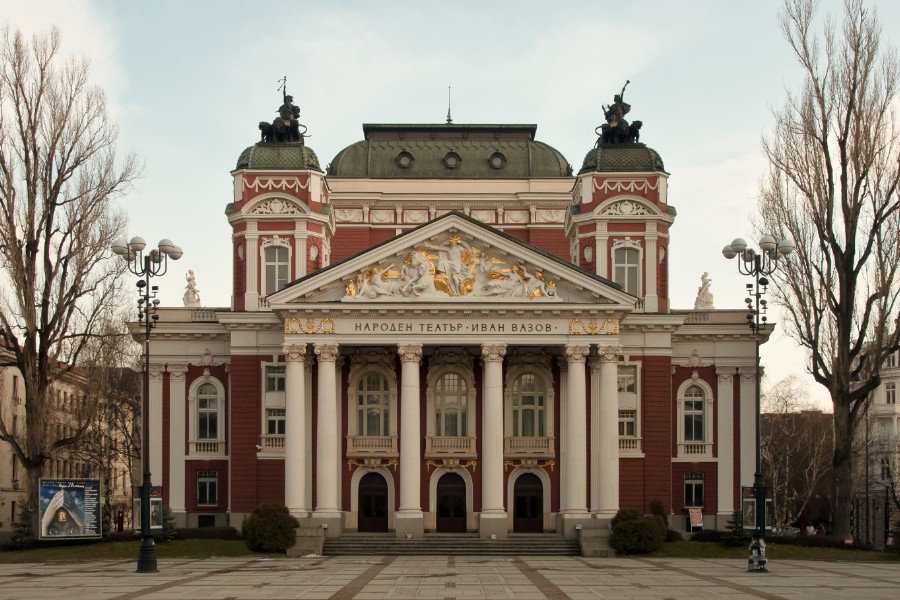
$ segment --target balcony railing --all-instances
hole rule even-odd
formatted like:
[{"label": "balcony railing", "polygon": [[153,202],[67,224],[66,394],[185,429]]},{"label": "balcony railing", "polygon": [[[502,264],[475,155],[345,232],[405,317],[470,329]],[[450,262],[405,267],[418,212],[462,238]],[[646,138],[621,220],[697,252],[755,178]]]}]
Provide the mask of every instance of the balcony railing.
[{"label": "balcony railing", "polygon": [[712,444],[703,442],[684,442],[678,444],[678,457],[712,458]]},{"label": "balcony railing", "polygon": [[619,437],[619,447],[620,455],[629,455],[642,454],[642,439],[638,437]]},{"label": "balcony railing", "polygon": [[554,437],[506,437],[504,441],[504,456],[507,458],[553,458],[555,455]]},{"label": "balcony railing", "polygon": [[190,441],[190,456],[205,455],[225,456],[226,442],[222,440],[196,440],[194,441]]},{"label": "balcony railing", "polygon": [[473,436],[426,436],[425,458],[449,458],[472,459],[477,458],[476,447],[476,438]]},{"label": "balcony railing", "polygon": [[259,437],[261,441],[259,452],[269,454],[274,453],[283,454],[285,446],[285,435],[263,435]]},{"label": "balcony railing", "polygon": [[397,436],[347,436],[347,458],[366,458],[370,457],[389,458],[395,458],[399,456],[398,447],[398,440]]}]

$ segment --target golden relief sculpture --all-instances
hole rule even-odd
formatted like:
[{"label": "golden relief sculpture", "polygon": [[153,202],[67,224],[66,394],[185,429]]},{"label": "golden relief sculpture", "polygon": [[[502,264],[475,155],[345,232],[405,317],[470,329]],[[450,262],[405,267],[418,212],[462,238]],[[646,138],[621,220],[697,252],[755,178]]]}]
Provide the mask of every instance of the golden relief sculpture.
[{"label": "golden relief sculpture", "polygon": [[568,329],[570,334],[577,335],[585,334],[588,335],[618,335],[620,332],[620,325],[618,319],[606,319],[602,320],[592,319],[585,322],[580,319],[574,319],[569,322]]},{"label": "golden relief sculpture", "polygon": [[328,317],[318,320],[311,317],[304,319],[297,317],[290,317],[285,320],[284,332],[294,334],[300,333],[311,334],[321,333],[324,334],[335,334],[335,323],[333,319]]},{"label": "golden relief sculpture", "polygon": [[472,246],[457,236],[452,236],[442,244],[426,243],[408,253],[401,264],[391,263],[385,266],[373,266],[358,273],[355,279],[345,285],[345,299],[369,299],[405,297],[499,297],[532,299],[556,297],[556,282],[546,281],[542,271],[529,272],[521,263],[510,263],[490,254],[484,250]]}]

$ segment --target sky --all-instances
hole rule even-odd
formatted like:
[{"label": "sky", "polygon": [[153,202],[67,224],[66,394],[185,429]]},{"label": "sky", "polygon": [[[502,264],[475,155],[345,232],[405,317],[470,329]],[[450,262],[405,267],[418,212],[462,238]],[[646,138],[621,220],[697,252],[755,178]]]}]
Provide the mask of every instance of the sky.
[{"label": "sky", "polygon": [[[753,241],[750,220],[756,212],[759,178],[767,171],[760,140],[771,131],[772,115],[802,78],[779,28],[780,1],[661,0],[626,2],[458,1],[454,3],[381,1],[307,2],[33,0],[6,1],[0,20],[29,34],[59,27],[65,54],[89,59],[93,82],[106,91],[110,115],[119,125],[118,153],[136,152],[144,164],[143,176],[120,203],[129,216],[129,236],[174,240],[185,253],[157,283],[163,306],[181,306],[188,268],[194,271],[203,306],[226,307],[231,303],[230,230],[223,211],[232,198],[232,170],[241,151],[259,140],[258,122],[271,120],[282,101],[277,82],[284,76],[310,136],[306,141],[325,167],[342,148],[362,139],[362,123],[443,123],[448,110],[448,86],[454,124],[537,123],[537,138],[561,151],[577,171],[596,138],[594,130],[603,120],[603,108],[629,79],[625,99],[633,108],[628,118],[644,122],[640,140],[660,152],[669,173],[669,203],[679,212],[671,232],[669,281],[673,308],[693,308],[702,273],[709,273],[716,308],[743,308],[745,279],[720,251],[737,236]],[[777,330],[761,351],[768,383],[800,374],[812,399],[828,411],[829,395],[806,374],[806,352]],[[900,2],[868,1],[879,13],[884,40],[895,46],[900,38]],[[824,0],[818,15],[840,18],[842,5],[838,0]]]}]

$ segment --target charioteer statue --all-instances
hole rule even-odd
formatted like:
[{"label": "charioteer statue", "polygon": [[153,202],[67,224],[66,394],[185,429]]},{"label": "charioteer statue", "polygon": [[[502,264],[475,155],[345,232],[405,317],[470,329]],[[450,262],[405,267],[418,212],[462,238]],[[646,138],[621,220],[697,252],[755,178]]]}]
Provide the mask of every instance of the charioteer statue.
[{"label": "charioteer statue", "polygon": [[594,130],[600,136],[597,143],[606,145],[610,144],[639,143],[642,121],[635,121],[631,124],[623,117],[630,112],[632,106],[623,100],[626,87],[631,81],[627,80],[620,93],[615,95],[613,103],[603,107],[606,122]]},{"label": "charioteer statue", "polygon": [[260,122],[261,142],[297,142],[303,144],[307,128],[299,122],[300,108],[293,103],[293,96],[286,93],[286,75],[282,80],[279,88],[283,93],[283,103],[276,111],[279,115],[271,122]]}]

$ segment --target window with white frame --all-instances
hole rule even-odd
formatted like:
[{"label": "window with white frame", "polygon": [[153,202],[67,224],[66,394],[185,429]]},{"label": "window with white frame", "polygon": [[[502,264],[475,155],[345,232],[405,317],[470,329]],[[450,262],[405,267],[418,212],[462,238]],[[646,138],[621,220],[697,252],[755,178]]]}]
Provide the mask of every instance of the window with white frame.
[{"label": "window with white frame", "polygon": [[266,385],[266,392],[285,392],[285,365],[270,365],[265,367]]},{"label": "window with white frame", "polygon": [[360,377],[357,387],[357,400],[356,404],[357,420],[357,436],[390,436],[390,392],[388,380],[383,374],[375,371],[370,371]]},{"label": "window with white frame", "polygon": [[512,435],[519,437],[543,437],[547,435],[546,420],[545,387],[543,378],[532,372],[521,373],[515,380],[512,389]]},{"label": "window with white frame", "polygon": [[684,392],[683,409],[683,440],[686,442],[705,442],[705,394],[702,388],[698,386],[691,386]]},{"label": "window with white frame", "polygon": [[286,410],[283,408],[266,408],[266,434],[270,436],[285,436],[285,424]]},{"label": "window with white frame", "polygon": [[284,287],[289,281],[289,264],[290,256],[289,247],[280,245],[272,245],[264,248],[263,256],[264,266],[264,295],[268,295],[277,291]]},{"label": "window with white frame", "polygon": [[896,388],[896,382],[887,382],[884,386],[885,396],[885,400],[886,404],[896,404],[897,393]]},{"label": "window with white frame", "polygon": [[218,476],[217,471],[197,471],[197,506],[215,506],[218,504],[217,499]]},{"label": "window with white frame", "polygon": [[897,367],[898,363],[898,352],[892,352],[887,355],[884,362],[884,367],[888,368],[892,368]]},{"label": "window with white frame", "polygon": [[624,437],[635,437],[637,434],[637,414],[635,410],[618,410],[619,420],[619,436]]},{"label": "window with white frame", "polygon": [[449,372],[441,375],[435,386],[435,404],[434,408],[435,426],[434,432],[435,436],[459,437],[468,435],[468,392],[466,382],[459,373]]},{"label": "window with white frame", "polygon": [[215,386],[209,383],[205,383],[200,386],[197,391],[197,440],[215,440],[219,439],[219,420],[220,400],[218,392]]},{"label": "window with white frame", "polygon": [[684,507],[704,507],[704,474],[701,472],[693,472],[684,474]]},{"label": "window with white frame", "polygon": [[621,286],[625,292],[635,296],[641,296],[641,288],[640,249],[630,246],[625,246],[614,249],[613,254],[613,280]]}]

